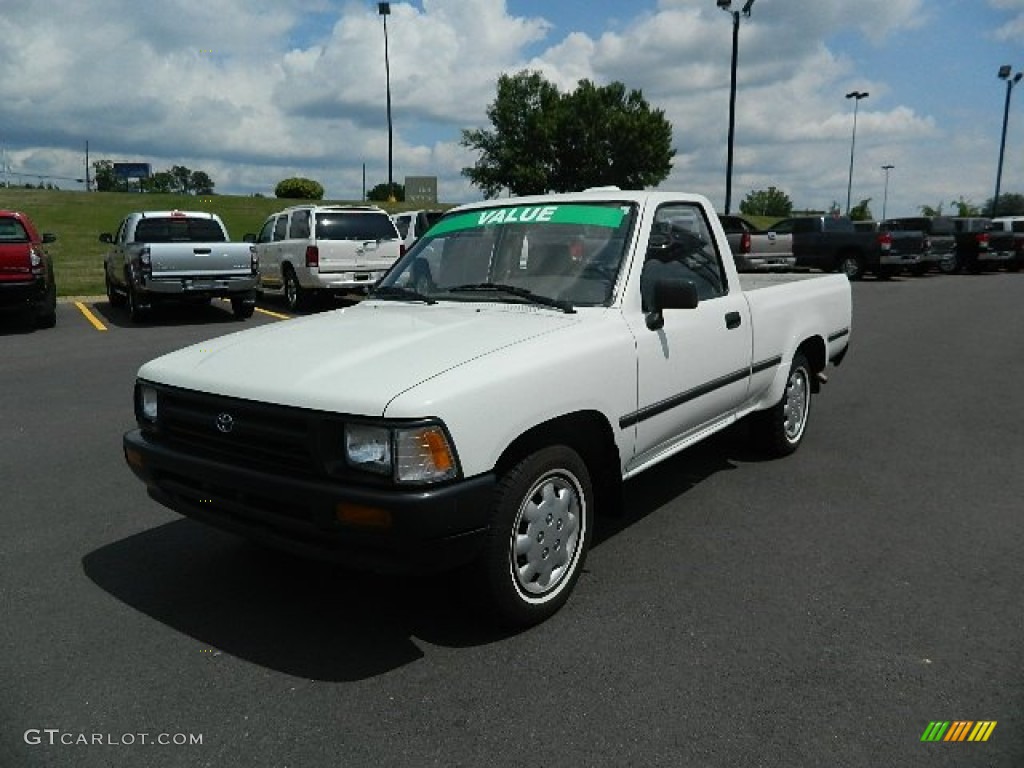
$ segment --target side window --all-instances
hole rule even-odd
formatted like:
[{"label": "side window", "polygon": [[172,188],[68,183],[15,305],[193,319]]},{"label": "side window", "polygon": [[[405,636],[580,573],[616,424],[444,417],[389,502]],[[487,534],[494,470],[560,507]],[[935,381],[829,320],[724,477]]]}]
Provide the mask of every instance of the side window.
[{"label": "side window", "polygon": [[290,238],[295,239],[307,239],[310,235],[310,211],[306,210],[300,210],[292,213],[291,217]]},{"label": "side window", "polygon": [[411,221],[411,216],[399,216],[394,219],[394,222],[402,239],[407,237]]},{"label": "side window", "polygon": [[273,234],[273,241],[279,241],[284,240],[286,236],[287,225],[288,219],[287,215],[282,215],[277,217],[274,227]]},{"label": "side window", "polygon": [[266,221],[261,229],[257,238],[257,243],[264,243],[271,242],[275,224],[275,218],[271,218]]},{"label": "side window", "polygon": [[668,204],[659,208],[655,215],[641,278],[641,286],[645,307],[649,302],[649,294],[653,289],[653,282],[658,279],[681,279],[693,282],[697,290],[698,298],[702,301],[724,295],[726,291],[723,267],[702,208],[694,204]]}]

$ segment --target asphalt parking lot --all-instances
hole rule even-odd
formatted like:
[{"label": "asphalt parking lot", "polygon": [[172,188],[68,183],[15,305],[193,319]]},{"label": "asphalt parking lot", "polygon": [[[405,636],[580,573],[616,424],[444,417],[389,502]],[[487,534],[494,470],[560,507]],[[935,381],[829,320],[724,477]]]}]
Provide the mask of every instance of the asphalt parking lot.
[{"label": "asphalt parking lot", "polygon": [[[60,304],[56,329],[31,332],[0,316],[0,766],[883,766],[1018,766],[1024,763],[1024,388],[1024,273],[855,282],[852,351],[814,403],[806,441],[794,457],[766,463],[748,450],[741,426],[671,460],[628,485],[625,518],[603,522],[583,576],[568,606],[542,626],[511,636],[479,622],[448,578],[366,575],[270,553],[175,515],[152,502],[124,464],[119,438],[133,423],[131,396],[135,368],[159,353],[256,324],[287,321],[280,304],[268,303],[251,320],[236,322],[225,304],[169,312],[151,325],[133,326],[104,300]],[[932,721],[996,721],[988,742],[928,742],[920,739]]]}]

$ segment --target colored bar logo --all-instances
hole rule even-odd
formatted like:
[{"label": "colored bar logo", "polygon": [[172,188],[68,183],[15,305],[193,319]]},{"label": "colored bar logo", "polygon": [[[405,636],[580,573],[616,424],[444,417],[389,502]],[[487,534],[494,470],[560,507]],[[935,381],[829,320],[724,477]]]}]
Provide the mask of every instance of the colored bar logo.
[{"label": "colored bar logo", "polygon": [[920,739],[923,742],[961,742],[965,741],[976,742],[988,741],[998,721],[931,721],[926,728]]}]

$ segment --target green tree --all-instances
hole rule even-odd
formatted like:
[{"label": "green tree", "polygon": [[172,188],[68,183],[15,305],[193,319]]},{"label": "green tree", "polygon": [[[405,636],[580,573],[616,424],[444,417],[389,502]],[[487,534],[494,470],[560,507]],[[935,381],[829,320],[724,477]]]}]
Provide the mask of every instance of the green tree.
[{"label": "green tree", "polygon": [[771,186],[766,190],[751,190],[740,204],[740,213],[752,216],[771,216],[782,218],[791,216],[793,208],[792,202],[788,195],[775,187]]},{"label": "green tree", "polygon": [[493,130],[463,130],[461,144],[480,153],[476,165],[461,172],[490,199],[506,188],[516,195],[569,191],[597,185],[615,185],[632,188],[656,185],[668,176],[675,151],[671,147],[671,126],[661,110],[651,110],[639,90],[627,91],[623,84],[617,82],[601,87],[582,79],[574,91],[563,95],[538,72],[522,71],[515,75],[500,75],[495,100],[486,111]]},{"label": "green tree", "polygon": [[928,205],[921,205],[919,208],[921,215],[928,217],[942,216],[944,203],[940,202],[937,207],[932,207]]},{"label": "green tree", "polygon": [[174,191],[176,187],[174,178],[169,171],[161,171],[153,174],[148,178],[141,180],[141,184],[144,191],[159,193],[169,193]]},{"label": "green tree", "polygon": [[275,196],[279,198],[318,200],[323,199],[324,189],[320,183],[311,179],[300,177],[293,177],[280,181],[275,188]]},{"label": "green tree", "polygon": [[186,195],[192,193],[192,187],[191,180],[193,171],[185,166],[176,165],[171,168],[169,172],[174,179],[175,191]]},{"label": "green tree", "polygon": [[93,180],[97,191],[114,191],[116,188],[116,178],[114,174],[112,161],[106,159],[93,162],[93,167],[94,171]]},{"label": "green tree", "polygon": [[951,202],[952,207],[958,212],[954,215],[961,217],[973,217],[981,215],[981,210],[975,205],[961,195],[959,199]]},{"label": "green tree", "polygon": [[573,92],[563,95],[557,112],[556,135],[557,152],[549,188],[557,191],[571,191],[594,186],[613,185],[628,189],[638,189],[656,185],[667,177],[671,170],[671,159],[675,153],[671,146],[672,128],[662,110],[652,110],[638,90],[627,91],[622,83],[616,82],[600,87],[588,80],[581,80]]},{"label": "green tree", "polygon": [[549,179],[554,175],[560,95],[558,89],[538,72],[523,71],[513,76],[502,74],[498,79],[496,100],[488,106],[486,114],[494,130],[463,130],[461,144],[481,153],[474,167],[462,169],[462,173],[489,198],[496,197],[504,187],[519,195],[543,193],[550,189]]},{"label": "green tree", "polygon": [[210,195],[214,194],[215,183],[207,173],[201,170],[197,170],[192,172],[190,176],[190,185],[193,191],[197,195]]},{"label": "green tree", "polygon": [[403,203],[405,199],[405,186],[396,182],[392,182],[390,190],[388,183],[382,183],[375,186],[367,192],[367,199],[371,201],[380,202],[386,202],[392,199]]},{"label": "green tree", "polygon": [[993,202],[993,198],[988,198],[983,207],[983,211],[991,213],[995,216],[1001,216],[1024,215],[1024,195],[1015,193],[1001,193],[999,197],[998,206],[997,210],[993,212],[992,206]]},{"label": "green tree", "polygon": [[867,198],[861,200],[857,205],[852,207],[850,211],[850,219],[854,221],[870,221],[873,217],[869,204],[872,198]]}]

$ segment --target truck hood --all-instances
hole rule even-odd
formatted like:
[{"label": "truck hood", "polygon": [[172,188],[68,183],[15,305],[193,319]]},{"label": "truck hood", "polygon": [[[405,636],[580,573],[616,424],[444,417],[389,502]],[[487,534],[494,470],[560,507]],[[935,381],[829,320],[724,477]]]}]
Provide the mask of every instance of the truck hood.
[{"label": "truck hood", "polygon": [[393,398],[422,382],[501,349],[579,324],[580,315],[521,305],[476,303],[427,305],[367,301],[353,307],[272,324],[210,340],[155,359],[139,369],[139,378],[167,385],[262,402],[379,417]]}]

